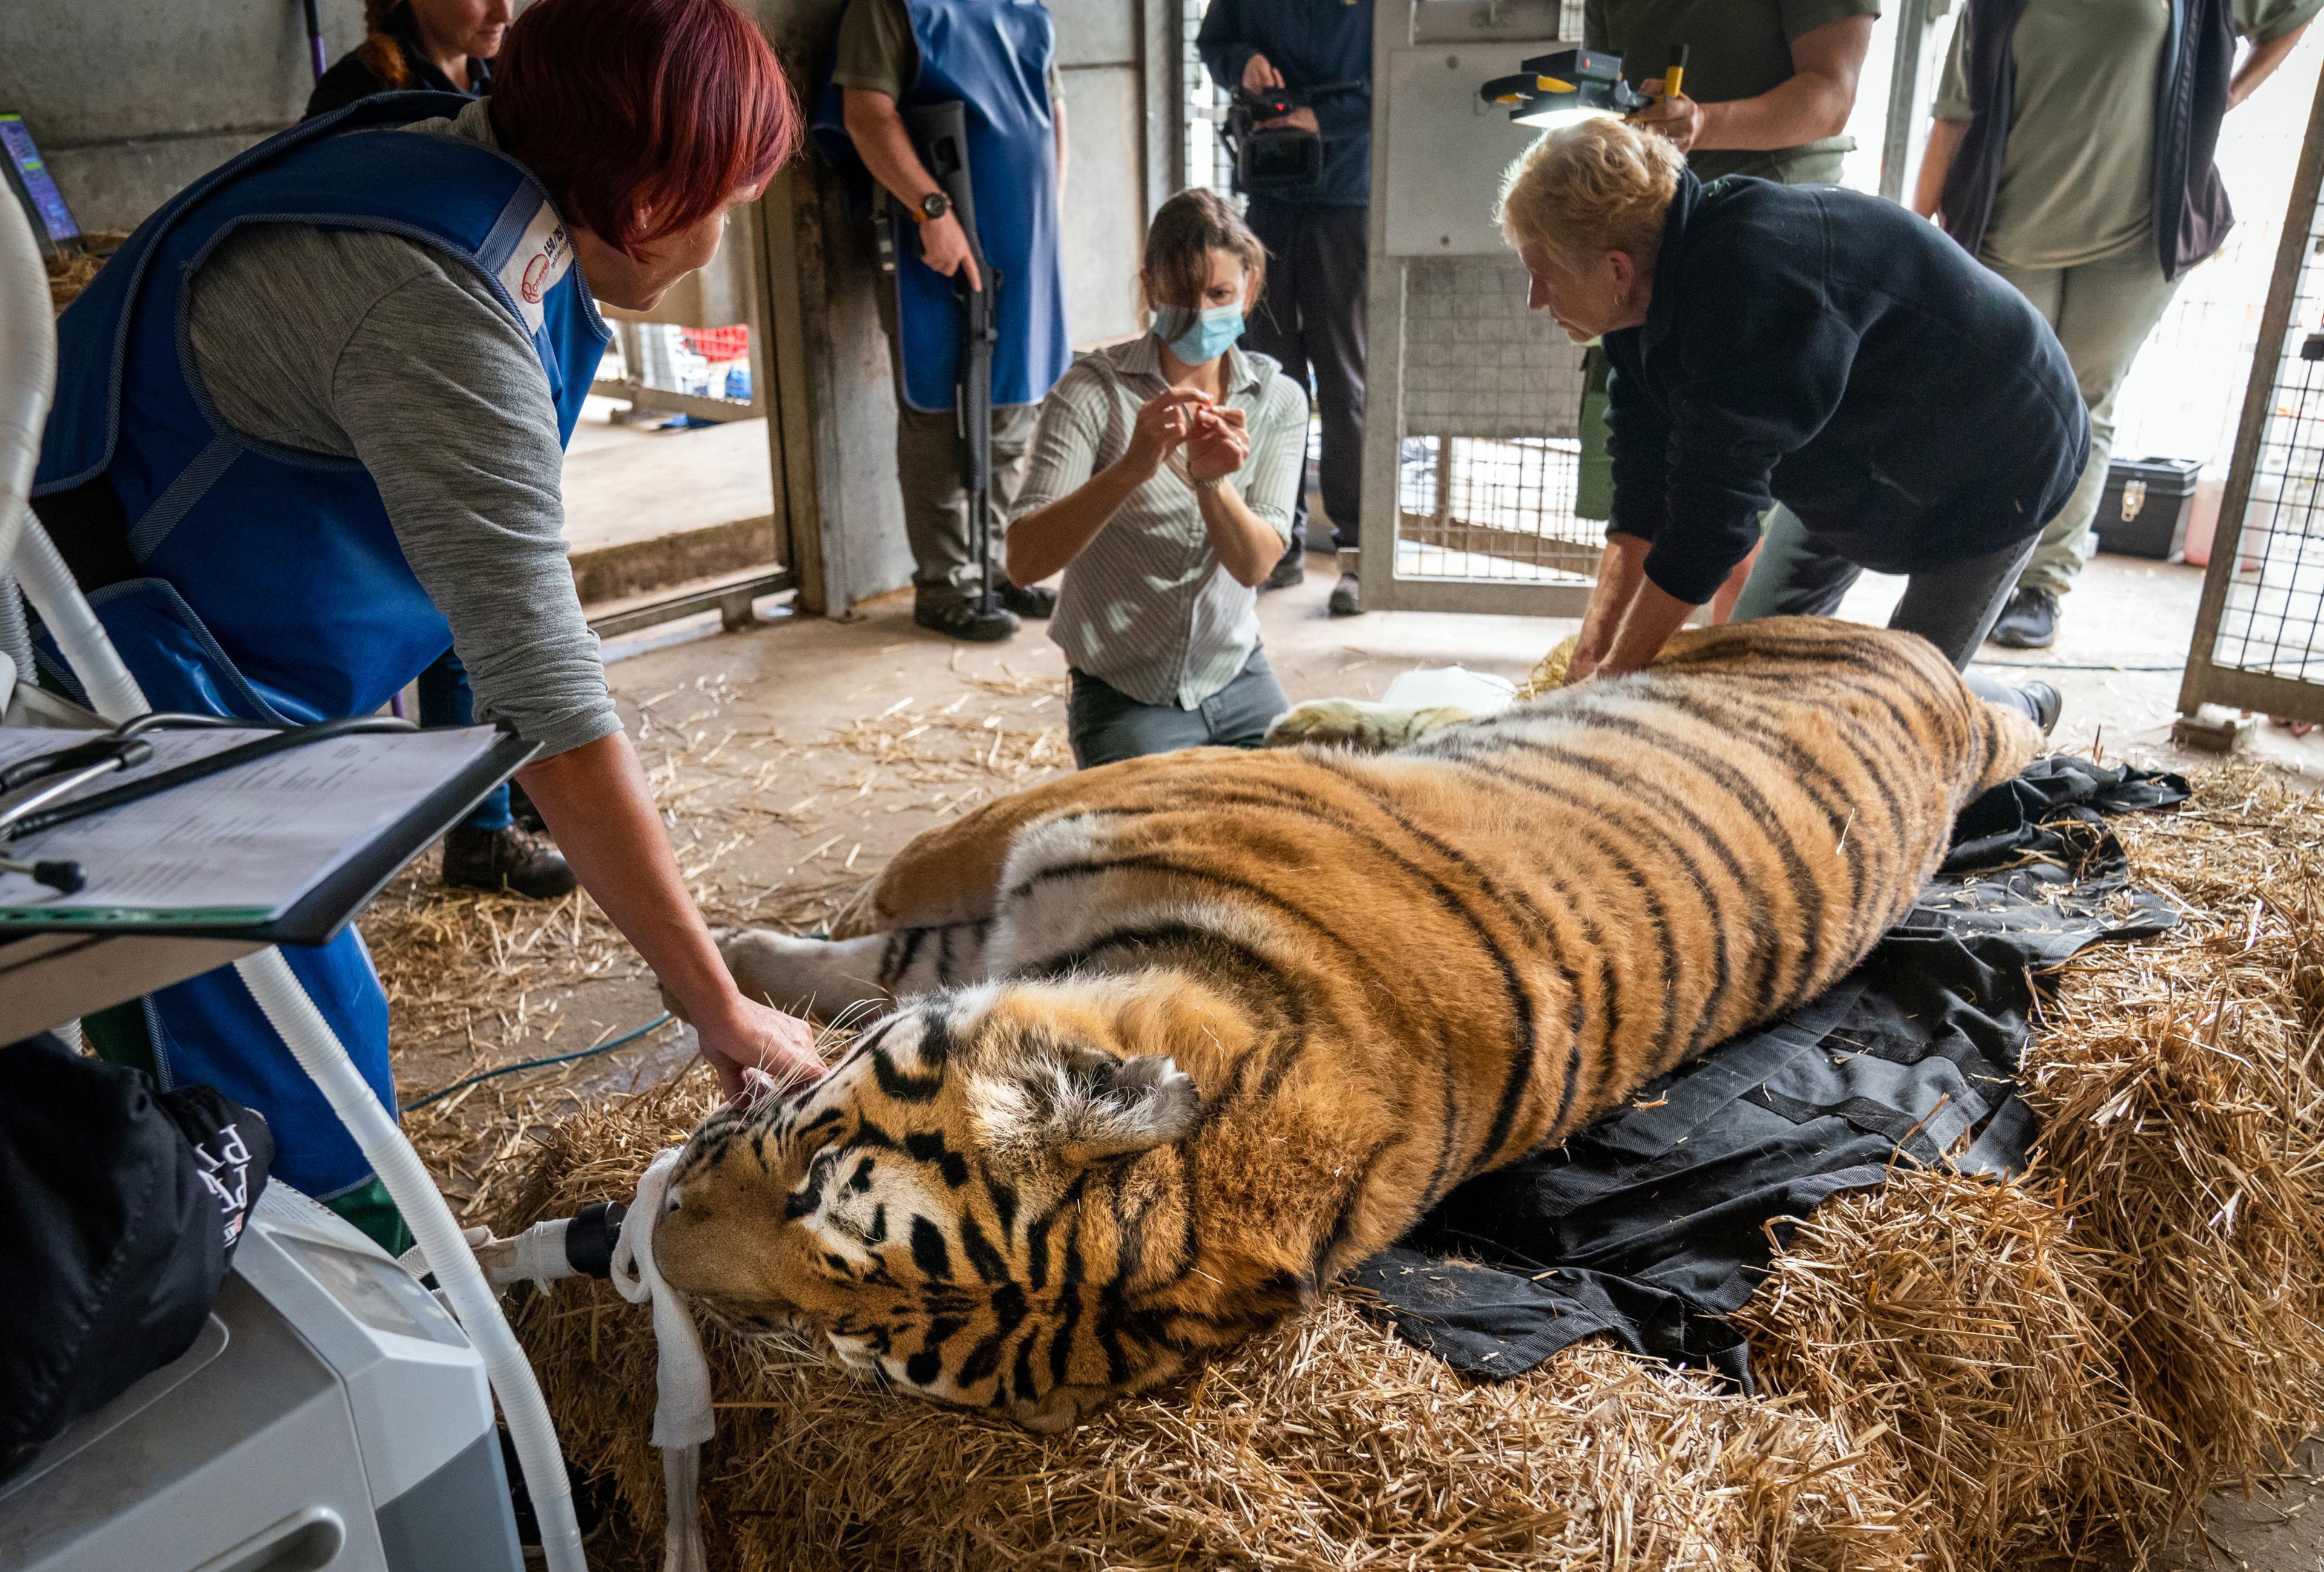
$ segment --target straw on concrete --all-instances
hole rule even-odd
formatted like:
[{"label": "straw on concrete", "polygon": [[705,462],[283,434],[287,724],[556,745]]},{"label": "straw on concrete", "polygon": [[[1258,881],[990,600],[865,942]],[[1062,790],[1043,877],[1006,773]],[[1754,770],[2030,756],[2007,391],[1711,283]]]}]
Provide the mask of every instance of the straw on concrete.
[{"label": "straw on concrete", "polygon": [[[1404,1345],[1340,1296],[1178,1389],[1115,1405],[1071,1437],[1044,1440],[1003,1421],[860,1386],[795,1336],[752,1334],[713,1319],[706,1328],[721,1431],[706,1454],[704,1498],[714,1564],[747,1572],[814,1565],[871,1568],[1261,1567],[1296,1568],[1881,1568],[1910,1566],[1902,1504],[1858,1436],[1798,1409],[1745,1398],[1593,1345],[1575,1348],[1528,1379],[1479,1386]],[[658,1525],[662,1475],[646,1443],[653,1351],[644,1318],[594,1283],[526,1304],[516,1318],[574,1457],[611,1472],[632,1516]],[[679,1138],[707,1105],[692,1083],[623,1101],[574,1119],[547,1138],[504,1223],[568,1212],[586,1200],[625,1192],[655,1149]]]}]

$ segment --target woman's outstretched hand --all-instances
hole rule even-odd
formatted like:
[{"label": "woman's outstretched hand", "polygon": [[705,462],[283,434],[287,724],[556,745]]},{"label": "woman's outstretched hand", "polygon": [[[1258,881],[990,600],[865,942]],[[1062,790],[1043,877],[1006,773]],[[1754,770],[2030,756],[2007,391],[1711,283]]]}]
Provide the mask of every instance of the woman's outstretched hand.
[{"label": "woman's outstretched hand", "polygon": [[798,1017],[737,996],[733,1014],[715,1022],[696,1020],[701,1054],[716,1074],[729,1101],[742,1098],[746,1091],[745,1071],[755,1069],[772,1080],[778,1089],[789,1090],[818,1080],[826,1067],[814,1046],[814,1029]]}]

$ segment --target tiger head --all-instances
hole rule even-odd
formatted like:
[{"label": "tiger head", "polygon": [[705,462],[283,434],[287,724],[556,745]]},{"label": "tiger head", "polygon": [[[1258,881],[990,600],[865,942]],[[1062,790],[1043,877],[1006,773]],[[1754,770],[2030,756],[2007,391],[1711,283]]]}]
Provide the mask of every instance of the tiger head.
[{"label": "tiger head", "polygon": [[654,1240],[659,1266],[672,1286],[747,1318],[788,1321],[822,1336],[849,1370],[942,1402],[996,1408],[1035,1430],[1058,1431],[1109,1396],[1165,1380],[1186,1362],[1167,1311],[1125,1308],[1186,1273],[1173,1242],[1190,1236],[1187,1145],[1201,1119],[1201,1096],[1167,1049],[1176,1041],[1201,1058],[1219,1031],[1188,1020],[1185,1000],[1096,981],[990,986],[918,997],[872,1025],[824,1079],[796,1094],[717,1114],[692,1135],[674,1169]]}]

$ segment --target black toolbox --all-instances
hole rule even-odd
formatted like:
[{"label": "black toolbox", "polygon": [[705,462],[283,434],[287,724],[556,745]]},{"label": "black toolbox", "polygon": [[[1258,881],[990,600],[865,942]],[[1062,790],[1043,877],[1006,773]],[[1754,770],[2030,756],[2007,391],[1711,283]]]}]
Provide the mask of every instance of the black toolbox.
[{"label": "black toolbox", "polygon": [[2114,554],[2159,559],[2177,559],[2181,556],[2201,464],[2200,460],[2149,457],[2133,461],[2115,460],[2109,464],[2104,492],[2092,526],[2100,550]]}]

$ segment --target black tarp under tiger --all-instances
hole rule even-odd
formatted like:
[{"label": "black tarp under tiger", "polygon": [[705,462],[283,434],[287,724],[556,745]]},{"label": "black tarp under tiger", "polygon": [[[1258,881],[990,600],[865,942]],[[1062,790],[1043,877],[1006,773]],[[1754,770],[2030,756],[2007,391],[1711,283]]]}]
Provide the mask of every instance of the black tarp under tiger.
[{"label": "black tarp under tiger", "polygon": [[1944,1164],[1968,1173],[2018,1171],[2039,1131],[2013,1083],[2043,982],[2041,972],[2098,942],[2159,934],[2178,920],[2162,897],[2131,886],[2125,852],[2104,822],[2112,814],[2171,806],[2189,795],[2181,777],[2057,755],[1986,793],[1962,812],[1950,855],[1913,910],[1854,972],[1815,1001],[1637,1090],[1627,1106],[1563,1145],[1462,1185],[1402,1243],[1360,1266],[1350,1282],[1407,1340],[1472,1376],[1509,1377],[1535,1368],[1584,1336],[1609,1332],[1637,1352],[1719,1371],[1749,1389],[1748,1346],[1728,1319],[1748,1301],[1794,1220],[1838,1193],[1880,1186],[1897,1163]]}]

